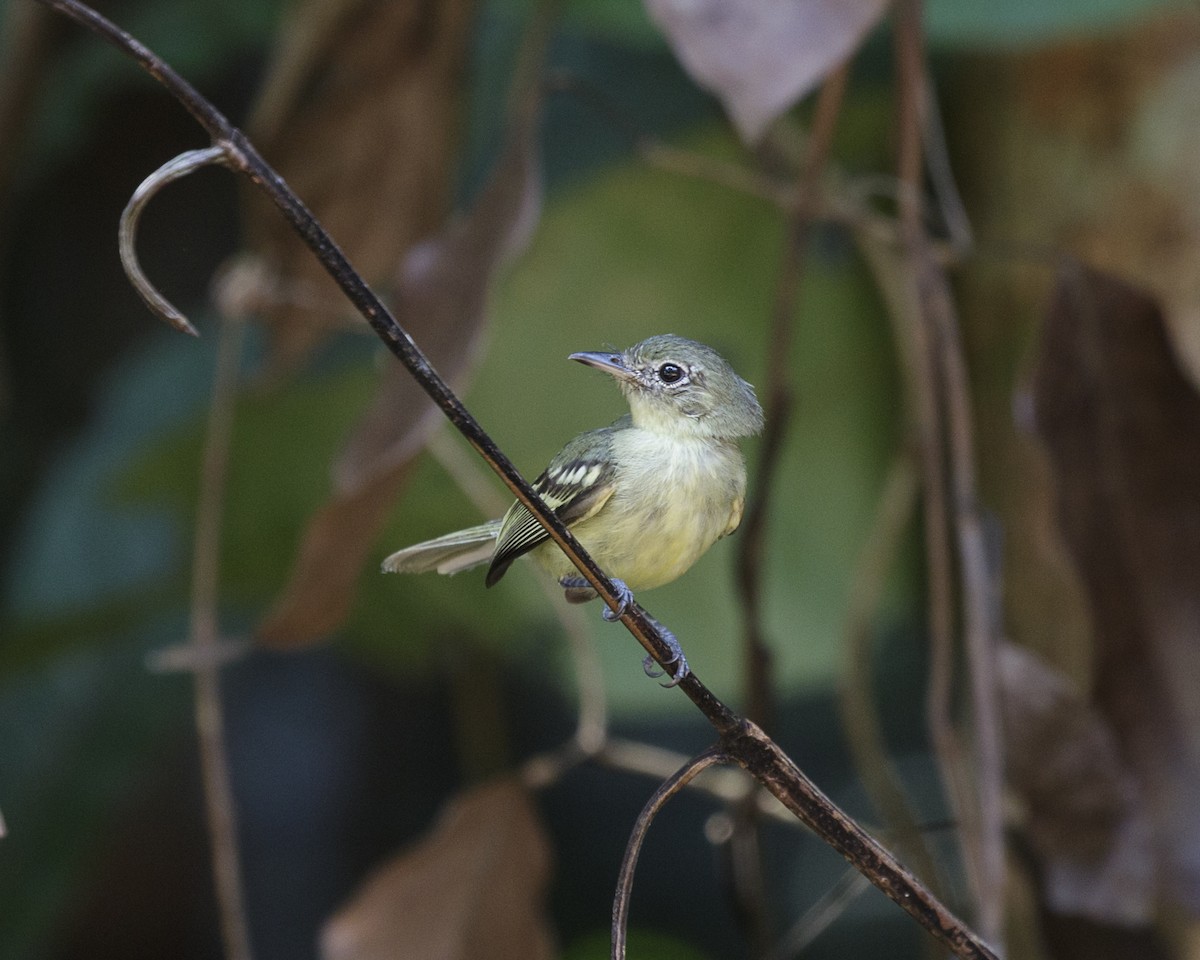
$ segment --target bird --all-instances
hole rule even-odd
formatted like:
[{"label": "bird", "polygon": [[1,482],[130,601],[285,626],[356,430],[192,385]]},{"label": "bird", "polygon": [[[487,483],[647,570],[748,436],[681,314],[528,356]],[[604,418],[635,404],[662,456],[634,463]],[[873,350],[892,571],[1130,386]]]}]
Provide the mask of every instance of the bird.
[{"label": "bird", "polygon": [[[747,477],[740,441],[762,430],[763,414],[753,388],[710,346],[673,334],[651,336],[623,351],[576,352],[568,357],[614,378],[628,402],[629,412],[609,425],[581,433],[565,445],[531,485],[611,579],[619,595],[618,610],[604,610],[606,620],[618,620],[636,591],[654,588],[679,578],[719,539],[736,531],[743,514]],[[567,601],[582,604],[598,595],[527,508],[517,500],[501,518],[401,549],[383,560],[384,572],[453,574],[487,563],[486,587],[496,585],[515,560],[527,553],[563,587]],[[689,672],[679,642],[657,623],[673,655],[671,686]],[[653,661],[647,657],[646,672],[653,675]]]}]

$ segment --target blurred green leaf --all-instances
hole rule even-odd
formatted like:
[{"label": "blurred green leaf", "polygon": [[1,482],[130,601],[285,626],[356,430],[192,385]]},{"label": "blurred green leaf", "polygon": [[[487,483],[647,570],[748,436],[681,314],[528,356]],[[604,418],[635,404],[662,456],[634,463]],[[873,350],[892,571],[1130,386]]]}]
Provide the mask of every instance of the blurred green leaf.
[{"label": "blurred green leaf", "polygon": [[1059,0],[1050,4],[1040,0],[930,0],[926,6],[927,30],[932,42],[949,46],[997,47],[1002,46],[1034,46],[1062,39],[1069,34],[1094,33],[1113,28],[1140,17],[1147,17],[1159,12],[1194,6],[1184,0]]}]

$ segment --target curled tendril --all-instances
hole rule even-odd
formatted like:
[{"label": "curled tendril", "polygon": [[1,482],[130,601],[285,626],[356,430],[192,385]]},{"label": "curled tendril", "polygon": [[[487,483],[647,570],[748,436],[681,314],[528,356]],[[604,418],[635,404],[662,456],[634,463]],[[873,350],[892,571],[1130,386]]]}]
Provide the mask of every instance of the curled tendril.
[{"label": "curled tendril", "polygon": [[620,871],[613,905],[611,951],[611,960],[626,960],[628,916],[634,872],[644,840],[655,817],[669,799],[685,787],[694,778],[709,767],[730,762],[730,758],[719,745],[714,745],[691,759],[658,787],[639,815],[628,842]]},{"label": "curled tendril", "polygon": [[165,186],[192,173],[201,167],[217,164],[225,165],[230,162],[228,145],[218,144],[207,148],[189,151],[172,158],[144,180],[133,193],[121,216],[119,228],[119,244],[120,258],[127,277],[149,308],[177,330],[195,336],[199,335],[197,330],[180,311],[171,304],[148,279],[139,262],[136,250],[136,232],[141,215],[150,200]]}]

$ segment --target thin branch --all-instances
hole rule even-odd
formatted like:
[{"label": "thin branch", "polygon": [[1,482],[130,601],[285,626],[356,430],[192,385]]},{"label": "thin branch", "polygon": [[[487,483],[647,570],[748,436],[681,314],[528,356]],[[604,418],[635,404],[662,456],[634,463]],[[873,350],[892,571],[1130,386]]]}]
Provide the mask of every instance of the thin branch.
[{"label": "thin branch", "polygon": [[[970,397],[958,328],[945,275],[934,260],[922,222],[919,195],[922,169],[921,118],[928,97],[920,0],[899,0],[896,7],[896,54],[900,100],[898,173],[901,183],[901,236],[915,281],[919,315],[912,331],[920,340],[926,389],[937,393],[923,399],[922,440],[926,487],[926,519],[930,566],[933,639],[928,707],[934,741],[963,830],[964,850],[984,937],[998,943],[1002,930],[1005,862],[1003,845],[1001,748],[994,659],[997,646],[990,598],[992,587],[974,477]],[[953,573],[949,543],[951,514],[959,552],[968,673],[971,696],[975,786],[972,790],[964,752],[952,727],[953,654]],[[951,499],[947,498],[944,456],[948,449]]]},{"label": "thin branch", "polygon": [[[162,61],[126,33],[77,0],[37,0],[78,21],[139,61],[192,113],[220,146],[228,146],[231,163],[269,196],[390,350],[397,356],[439,407],[530,511],[611,609],[620,605],[611,583],[478,424],[381,302],[356,273],[336,245],[292,191],[265,162],[241,132],[232,127],[220,113]],[[752,775],[808,826],[868,876],[877,886],[961,958],[995,958],[991,950],[905,870],[886,849],[828,800],[761,729],[739,717],[707,689],[691,672],[678,685],[719,732],[723,751]],[[670,665],[672,653],[646,612],[634,602],[620,618],[643,647],[662,664]]]},{"label": "thin branch", "polygon": [[770,656],[762,625],[761,571],[764,553],[765,519],[770,502],[773,481],[792,409],[790,362],[796,307],[802,282],[813,218],[806,201],[819,195],[819,183],[830,154],[833,137],[844,96],[848,69],[844,64],[828,77],[819,95],[807,159],[799,176],[800,202],[788,228],[788,235],[775,293],[770,331],[765,411],[766,426],[755,473],[755,487],[748,499],[737,551],[737,587],[745,625],[744,648],[747,671],[747,713],[756,723],[772,725],[773,703],[769,672]]},{"label": "thin branch", "polygon": [[848,908],[869,887],[866,878],[856,871],[848,868],[831,888],[796,921],[767,960],[789,960],[798,956]]},{"label": "thin branch", "polygon": [[994,943],[1001,938],[1004,915],[1005,863],[1003,808],[1003,750],[998,686],[999,674],[996,660],[1000,641],[996,575],[976,483],[972,409],[965,361],[957,320],[944,274],[927,260],[923,266],[930,318],[941,328],[937,337],[947,401],[950,477],[960,570],[966,662],[970,692],[976,799],[979,809],[982,895],[979,924]]},{"label": "thin branch", "polygon": [[[641,742],[610,737],[602,749],[591,759],[609,768],[662,780],[668,777],[688,761],[687,756],[679,752]],[[711,771],[705,776],[689,783],[688,788],[729,803],[742,800],[745,796],[748,779],[746,772],[735,767]],[[762,814],[780,823],[801,826],[793,814],[781,805],[777,799],[762,789],[758,789],[755,795]]]},{"label": "thin branch", "polygon": [[[602,749],[607,736],[607,708],[604,675],[593,639],[584,620],[584,612],[579,606],[563,604],[561,593],[546,577],[533,577],[569,641],[575,671],[579,700],[577,726],[574,738],[575,749],[570,754],[570,766]],[[500,516],[510,504],[499,497],[474,458],[466,456],[460,444],[452,442],[441,430],[434,432],[426,448],[482,514],[488,517]],[[543,784],[559,777],[565,768],[558,762],[547,767],[539,766],[535,781]],[[532,776],[537,757],[525,764]]]},{"label": "thin branch", "polygon": [[846,665],[839,704],[842,722],[858,773],[889,834],[926,882],[937,892],[935,865],[923,842],[920,826],[888,753],[873,691],[871,636],[890,567],[894,564],[905,528],[914,515],[919,486],[917,473],[908,450],[896,455],[886,477],[873,524],[859,558],[850,593],[850,602],[846,617],[844,650]]},{"label": "thin branch", "polygon": [[644,840],[655,817],[669,799],[682,789],[699,774],[708,767],[729,761],[718,744],[690,760],[656,790],[639,815],[627,845],[619,874],[613,905],[611,953],[613,960],[624,960],[626,953],[627,924],[634,872]]},{"label": "thin branch", "polygon": [[[765,635],[762,590],[766,524],[776,475],[793,408],[790,361],[799,300],[815,216],[813,208],[821,195],[820,184],[832,150],[832,143],[847,84],[848,64],[842,64],[826,79],[818,96],[807,153],[797,180],[798,201],[789,219],[783,259],[777,278],[768,344],[764,434],[738,543],[735,580],[742,611],[746,711],[752,722],[774,728],[776,709],[771,672],[772,654]],[[729,845],[734,892],[739,914],[746,919],[753,956],[764,956],[773,937],[763,874],[756,807],[752,803],[739,805],[732,817],[734,828]]]},{"label": "thin branch", "polygon": [[820,837],[859,869],[886,895],[901,906],[957,956],[963,958],[996,958],[996,954],[941,903],[885,848],[836,806],[763,731],[747,720],[737,731],[722,737],[722,745],[728,757],[745,769]]},{"label": "thin branch", "polygon": [[252,956],[240,871],[235,806],[224,739],[224,724],[219,682],[219,665],[215,658],[219,645],[218,600],[220,530],[227,476],[238,368],[245,325],[237,319],[222,324],[201,471],[193,561],[190,620],[191,643],[198,653],[194,679],[195,717],[205,795],[206,816],[213,852],[212,864],[226,960],[249,960]]},{"label": "thin branch", "polygon": [[931,71],[927,61],[923,67],[922,131],[926,164],[933,189],[941,210],[941,216],[949,235],[951,247],[958,258],[966,258],[972,251],[974,243],[973,231],[953,173],[940,106]]}]

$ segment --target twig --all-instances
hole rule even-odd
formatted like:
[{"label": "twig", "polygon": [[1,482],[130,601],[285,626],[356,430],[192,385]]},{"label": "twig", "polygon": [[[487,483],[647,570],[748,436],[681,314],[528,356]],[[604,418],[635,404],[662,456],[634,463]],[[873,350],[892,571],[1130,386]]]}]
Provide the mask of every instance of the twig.
[{"label": "twig", "polygon": [[[245,326],[239,319],[228,319],[221,328],[201,471],[193,560],[190,609],[190,643],[161,655],[150,665],[157,670],[181,662],[194,673],[195,717],[205,797],[206,817],[213,851],[212,866],[226,959],[249,960],[252,956],[242,886],[234,800],[224,740],[224,725],[219,682],[220,667],[239,646],[223,642],[219,636],[218,597],[220,540],[238,366]],[[137,229],[143,210],[163,187],[207,165],[225,163],[226,151],[217,146],[178,155],[141,182],[121,215],[118,236],[120,258],[129,280],[148,306],[180,331],[197,337],[196,328],[147,280],[136,253]]]},{"label": "twig", "polygon": [[831,888],[799,918],[770,955],[768,960],[788,960],[799,955],[823,932],[867,889],[868,883],[861,874],[848,868]]},{"label": "twig", "polygon": [[[313,216],[246,139],[219,112],[152,52],[78,0],[37,0],[83,24],[137,61],[176,97],[227,152],[231,163],[269,196],[387,346],[397,356],[439,407],[530,511],[611,609],[620,605],[611,582],[543,502],[432,367],[413,341],[364,282]],[[872,880],[877,886],[959,956],[965,958],[995,958],[991,950],[926,889],[878,842],[836,807],[759,728],[737,716],[705,687],[692,672],[677,685],[718,730],[724,752],[760,782],[799,818]],[[620,618],[633,635],[659,662],[669,666],[672,654],[646,612],[634,602]]]},{"label": "twig", "polygon": [[974,242],[973,231],[951,167],[942,116],[931,70],[927,62],[923,66],[922,130],[925,156],[931,184],[940,205],[942,220],[948,232],[952,250],[958,258],[964,258],[972,252]]},{"label": "twig", "polygon": [[827,78],[819,95],[807,157],[799,177],[800,202],[788,228],[788,236],[776,286],[770,329],[764,431],[752,494],[749,495],[738,546],[736,579],[744,627],[743,647],[747,671],[746,708],[751,721],[773,727],[774,710],[770,676],[770,654],[762,624],[762,565],[765,548],[765,520],[772,492],[772,486],[792,410],[790,365],[792,334],[813,219],[807,200],[818,197],[821,176],[832,149],[833,137],[844,96],[848,67],[844,64]]},{"label": "twig", "polygon": [[653,819],[669,799],[677,793],[701,772],[709,767],[729,760],[718,745],[710,748],[690,760],[656,790],[639,815],[627,845],[619,874],[613,906],[611,951],[612,960],[624,960],[626,953],[627,921],[634,873],[641,848]]},{"label": "twig", "polygon": [[915,510],[919,482],[909,451],[902,451],[892,460],[878,504],[875,520],[861,553],[851,587],[844,642],[846,669],[840,697],[841,718],[857,771],[888,832],[925,881],[937,892],[935,865],[924,844],[917,817],[913,813],[899,777],[889,758],[872,689],[871,633],[888,574],[899,549],[903,533]]},{"label": "twig", "polygon": [[[946,278],[932,256],[922,222],[918,197],[922,171],[921,118],[926,96],[921,0],[899,0],[896,7],[896,53],[900,101],[899,179],[905,188],[901,193],[901,235],[915,279],[920,316],[914,326],[924,364],[924,380],[937,395],[923,400],[923,417],[934,418],[921,426],[926,486],[926,521],[930,567],[933,646],[928,703],[932,735],[963,827],[964,851],[978,909],[979,926],[989,941],[999,942],[1003,917],[1004,885],[1001,748],[994,662],[996,644],[991,617],[991,581],[975,489],[970,404],[965,365]],[[952,726],[951,686],[953,681],[952,612],[953,579],[947,519],[952,502],[960,558],[968,672],[971,696],[976,788],[971,790],[965,757]],[[953,499],[947,501],[943,456],[948,448]]]},{"label": "twig", "polygon": [[[574,738],[576,749],[569,754],[569,765],[591,755],[603,747],[607,734],[607,709],[603,671],[591,636],[584,621],[583,610],[578,606],[564,604],[560,593],[547,578],[534,577],[569,641],[575,669],[579,700],[577,726]],[[509,504],[497,495],[475,459],[465,455],[461,445],[452,442],[441,430],[434,432],[426,448],[484,516],[500,516]],[[562,763],[539,765],[537,757],[524,765],[537,782],[546,783],[560,775],[564,768]]]},{"label": "twig", "polygon": [[206,814],[213,851],[212,865],[227,960],[249,960],[252,956],[240,871],[235,806],[224,740],[224,726],[216,652],[219,646],[218,588],[221,520],[227,475],[238,367],[245,325],[235,318],[222,324],[202,464],[192,572],[190,623],[191,641],[198,655],[194,669],[195,715],[205,795]]},{"label": "twig", "polygon": [[[766,521],[779,462],[794,407],[790,361],[793,333],[822,176],[832,150],[832,142],[847,83],[848,66],[844,63],[825,80],[818,97],[807,154],[797,179],[798,200],[789,219],[784,252],[776,284],[770,327],[765,396],[765,428],[738,544],[735,581],[742,611],[746,709],[749,718],[759,725],[774,728],[776,708],[771,673],[772,654],[763,628],[762,571],[765,553]],[[763,956],[771,943],[772,925],[767,909],[756,806],[742,803],[733,812],[734,829],[729,845],[734,891],[740,915],[746,918],[753,956]]]}]

